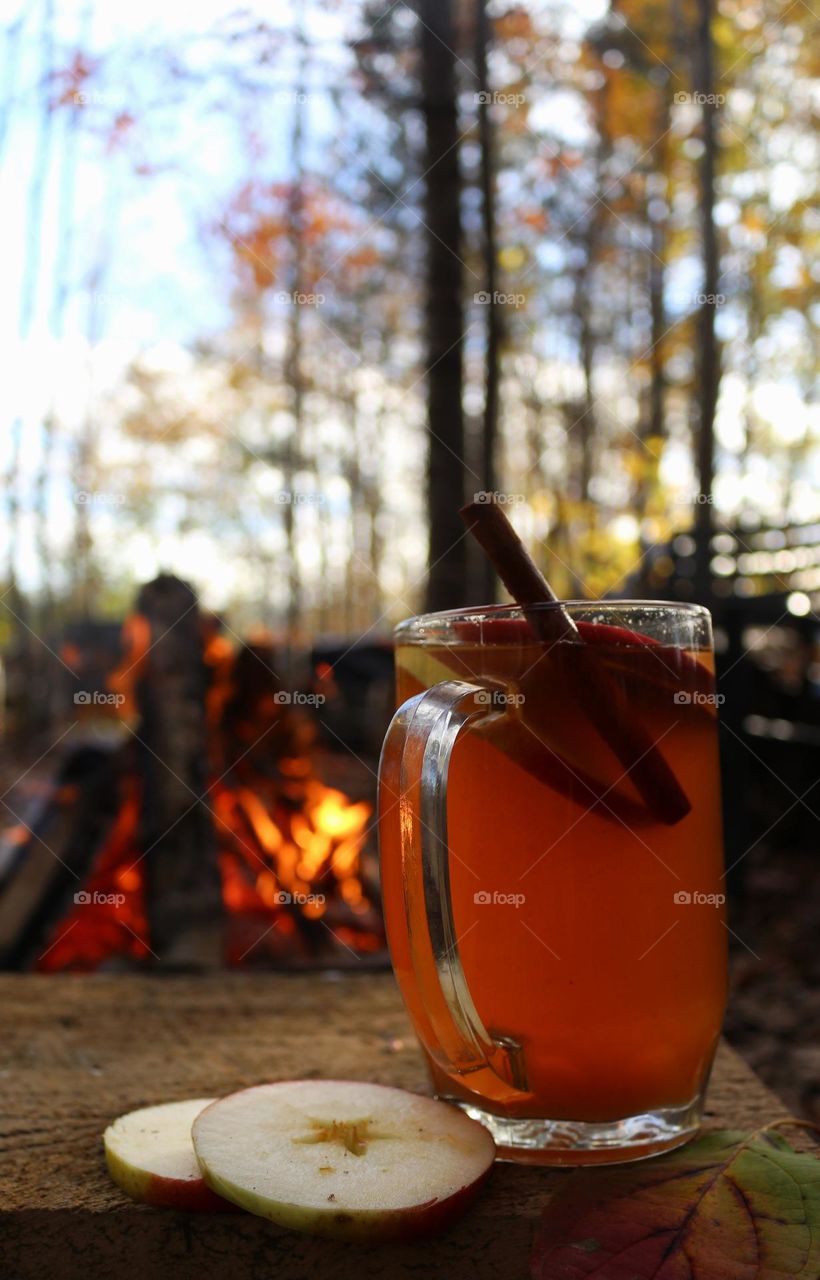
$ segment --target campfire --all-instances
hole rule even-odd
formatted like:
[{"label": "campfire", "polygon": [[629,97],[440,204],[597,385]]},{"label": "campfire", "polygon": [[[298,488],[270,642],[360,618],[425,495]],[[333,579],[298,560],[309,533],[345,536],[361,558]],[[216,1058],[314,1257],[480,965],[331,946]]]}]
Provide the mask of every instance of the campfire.
[{"label": "campfire", "polygon": [[[108,685],[129,738],[107,765],[111,816],[71,900],[43,936],[43,949],[34,966],[41,972],[119,967],[142,963],[174,967],[335,965],[383,957],[385,945],[372,852],[373,807],[369,774],[354,798],[328,780],[317,745],[316,709],[324,699],[320,691],[290,692],[278,674],[276,648],[262,636],[245,645],[231,641],[217,619],[201,615],[193,592],[176,578],[162,577],[144,588],[124,629],[124,656]],[[81,820],[80,787],[66,789],[70,828]]]}]

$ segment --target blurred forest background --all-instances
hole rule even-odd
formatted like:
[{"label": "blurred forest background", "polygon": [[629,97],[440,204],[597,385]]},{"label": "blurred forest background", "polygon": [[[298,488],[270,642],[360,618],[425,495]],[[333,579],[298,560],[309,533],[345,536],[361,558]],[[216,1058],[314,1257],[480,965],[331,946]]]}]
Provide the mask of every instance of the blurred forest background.
[{"label": "blurred forest background", "polygon": [[[300,634],[351,633],[404,616],[423,604],[429,533],[428,604],[437,607],[485,598],[492,587],[469,555],[455,511],[463,494],[502,491],[558,590],[577,597],[618,591],[635,578],[642,594],[662,594],[670,569],[662,550],[679,531],[801,524],[820,517],[818,419],[812,405],[817,140],[810,123],[817,57],[808,5],[702,0],[505,4],[342,0],[258,6],[138,7],[43,0],[10,13],[3,34],[4,347],[9,358],[2,435],[4,636],[29,626],[41,634],[69,616],[121,616],[135,586],[163,567],[195,579],[209,605]],[[700,536],[690,593],[711,594],[713,548]],[[798,590],[820,588],[820,563],[802,553]]]},{"label": "blurred forest background", "polygon": [[[355,861],[369,836],[373,773],[390,700],[389,626],[414,612],[492,599],[497,586],[466,540],[457,507],[481,492],[497,494],[559,594],[697,599],[713,607],[717,629],[734,959],[729,1034],[796,1109],[820,1116],[820,980],[816,786],[820,770],[820,420],[816,405],[818,20],[805,0],[414,0],[268,0],[252,4],[7,0],[0,37],[0,175],[3,379],[0,385],[0,634],[7,749],[0,758],[0,951],[10,965],[92,965],[102,953],[144,959],[160,933],[146,926],[129,840],[148,842],[129,791],[92,866],[89,831],[124,768],[122,740],[104,750],[75,689],[111,689],[111,669],[139,669],[151,634],[207,654],[221,763],[227,733],[239,762],[274,724],[280,758],[252,753],[253,786],[216,767],[225,820],[211,813],[226,902],[247,912],[269,943],[277,908],[256,867],[272,843],[270,815],[294,786],[276,770],[305,741],[324,743],[324,789],[305,765],[312,811],[326,815],[316,866],[350,824],[348,877],[335,908],[342,948],[380,947],[376,889]],[[131,894],[128,917],[76,928],[63,956],[74,879],[97,866]],[[147,634],[133,608],[137,591],[162,571],[191,582],[209,613],[197,631],[184,586],[170,615],[155,583],[139,597],[155,611]],[[282,716],[278,670],[292,686],[329,690],[321,717]],[[78,819],[59,845],[48,823],[82,792]],[[325,924],[290,920],[305,950],[327,940]],[[197,801],[208,761],[203,750],[186,780]],[[172,855],[202,851],[202,832],[192,828]],[[161,679],[151,695],[173,721]]]}]

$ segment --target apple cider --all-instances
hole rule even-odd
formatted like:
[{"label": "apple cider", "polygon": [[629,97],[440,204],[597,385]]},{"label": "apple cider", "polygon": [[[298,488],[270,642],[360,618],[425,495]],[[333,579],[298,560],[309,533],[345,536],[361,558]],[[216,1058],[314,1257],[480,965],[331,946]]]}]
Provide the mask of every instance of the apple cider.
[{"label": "apple cider", "polygon": [[[644,631],[582,619],[577,640],[541,641],[517,611],[488,610],[484,619],[449,614],[448,628],[399,629],[396,655],[398,704],[449,680],[476,687],[488,710],[455,739],[447,779],[447,837],[450,899],[460,962],[475,1012],[493,1037],[521,1048],[527,1086],[511,1090],[497,1072],[480,1068],[465,1073],[449,1067],[423,1006],[418,955],[410,946],[410,931],[417,926],[403,886],[398,796],[382,793],[380,834],[384,907],[394,967],[404,998],[428,1054],[437,1092],[496,1115],[598,1124],[690,1106],[704,1091],[722,1022],[726,993],[726,952],[715,685],[711,648],[685,631],[684,643],[653,638],[651,610]],[[672,822],[652,810],[591,718],[582,692],[589,685],[591,663],[603,670],[624,715],[635,716],[677,780],[689,805],[685,816]]]}]

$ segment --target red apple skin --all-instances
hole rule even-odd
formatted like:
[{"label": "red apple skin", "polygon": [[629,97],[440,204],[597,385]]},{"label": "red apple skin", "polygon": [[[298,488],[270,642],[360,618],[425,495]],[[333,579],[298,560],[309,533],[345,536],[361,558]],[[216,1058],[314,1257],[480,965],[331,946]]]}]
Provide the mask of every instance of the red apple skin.
[{"label": "red apple skin", "polygon": [[[188,1128],[187,1113],[196,1114],[204,1100],[194,1099],[180,1102],[138,1109],[119,1117],[110,1124],[103,1135],[103,1146],[108,1172],[113,1182],[131,1198],[138,1202],[154,1206],[196,1212],[236,1212],[236,1206],[216,1195],[207,1185],[198,1170],[192,1147],[187,1160],[183,1158],[179,1168],[155,1166],[150,1149],[140,1157],[122,1130],[132,1121],[144,1126],[148,1113],[158,1112],[150,1122],[161,1125],[163,1115],[167,1115],[171,1126],[179,1127],[183,1111],[182,1124]],[[161,1127],[148,1132],[160,1135]]]},{"label": "red apple skin", "polygon": [[202,1180],[183,1182],[152,1176],[146,1189],[145,1203],[159,1207],[165,1207],[196,1212],[226,1212],[235,1213],[239,1211],[239,1207],[219,1196]]},{"label": "red apple skin", "polygon": [[157,1207],[196,1212],[238,1212],[238,1206],[217,1195],[203,1179],[187,1179],[169,1178],[154,1174],[140,1173],[126,1168],[106,1150],[106,1162],[110,1176],[117,1186],[136,1201]]}]

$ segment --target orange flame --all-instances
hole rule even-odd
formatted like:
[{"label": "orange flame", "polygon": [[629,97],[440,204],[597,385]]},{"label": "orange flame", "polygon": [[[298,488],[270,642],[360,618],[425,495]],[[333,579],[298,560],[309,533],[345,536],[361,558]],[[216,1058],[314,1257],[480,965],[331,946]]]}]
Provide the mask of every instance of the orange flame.
[{"label": "orange flame", "polygon": [[140,855],[137,840],[140,811],[141,789],[136,779],[128,778],[123,782],[123,798],[115,820],[86,885],[77,885],[73,907],[59,923],[52,939],[34,967],[40,972],[52,972],[68,968],[81,971],[93,971],[107,958],[120,955],[143,959],[150,953],[148,925],[145,910],[143,877],[139,863]]}]

